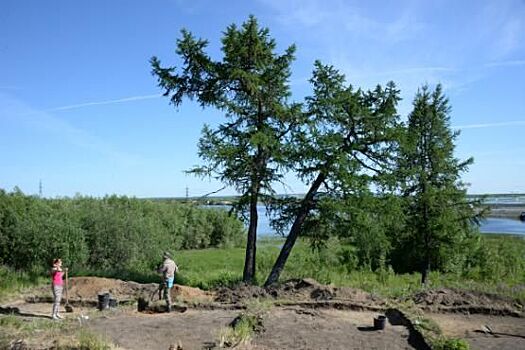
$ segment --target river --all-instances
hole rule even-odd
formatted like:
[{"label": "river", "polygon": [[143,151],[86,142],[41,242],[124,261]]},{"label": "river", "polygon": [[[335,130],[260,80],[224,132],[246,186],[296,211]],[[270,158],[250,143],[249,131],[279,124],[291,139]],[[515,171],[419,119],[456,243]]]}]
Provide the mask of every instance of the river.
[{"label": "river", "polygon": [[[525,236],[525,222],[523,221],[505,218],[491,218],[489,217],[482,221],[480,228],[481,233],[516,234]],[[270,227],[269,221],[265,214],[265,206],[258,206],[258,236],[272,236],[276,234],[274,230]],[[221,206],[212,206],[220,208]]]},{"label": "river", "polygon": [[505,218],[491,218],[489,217],[483,221],[480,227],[480,232],[485,233],[495,233],[514,234],[525,235],[525,221],[518,220]]}]

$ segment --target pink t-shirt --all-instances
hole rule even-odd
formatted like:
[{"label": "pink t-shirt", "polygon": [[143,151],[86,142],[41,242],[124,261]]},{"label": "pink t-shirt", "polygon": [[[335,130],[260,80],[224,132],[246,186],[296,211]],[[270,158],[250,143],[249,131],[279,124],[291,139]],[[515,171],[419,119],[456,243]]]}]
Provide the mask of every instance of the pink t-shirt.
[{"label": "pink t-shirt", "polygon": [[58,286],[62,286],[63,284],[63,276],[64,272],[62,271],[55,271],[53,272],[52,273],[52,284]]}]

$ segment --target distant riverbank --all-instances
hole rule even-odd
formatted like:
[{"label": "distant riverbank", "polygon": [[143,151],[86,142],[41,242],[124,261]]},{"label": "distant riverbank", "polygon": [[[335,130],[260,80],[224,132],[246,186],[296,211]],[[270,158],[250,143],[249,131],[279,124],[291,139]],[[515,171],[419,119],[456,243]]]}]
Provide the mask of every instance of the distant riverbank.
[{"label": "distant riverbank", "polygon": [[[525,206],[521,206],[513,208],[499,206],[496,208],[492,209],[487,218],[483,220],[480,226],[480,232],[483,233],[516,234],[525,236],[525,222],[519,220],[519,215],[521,211],[525,211]],[[273,237],[278,236],[276,232],[270,225],[269,219],[266,215],[266,210],[264,206],[260,205],[258,207],[258,235],[261,237]],[[216,205],[207,207],[227,210],[231,207],[225,205]]]},{"label": "distant riverbank", "polygon": [[519,203],[521,204],[489,204],[490,212],[487,217],[498,218],[506,218],[519,220],[521,212],[525,212],[525,204]]}]

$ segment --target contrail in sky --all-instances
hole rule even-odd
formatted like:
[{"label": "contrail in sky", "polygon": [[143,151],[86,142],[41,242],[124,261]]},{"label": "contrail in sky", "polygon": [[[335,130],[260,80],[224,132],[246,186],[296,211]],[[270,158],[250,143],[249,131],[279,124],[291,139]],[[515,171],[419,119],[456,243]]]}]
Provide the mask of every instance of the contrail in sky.
[{"label": "contrail in sky", "polygon": [[508,126],[516,126],[525,125],[525,120],[521,120],[523,121],[514,121],[495,123],[472,124],[467,125],[453,126],[454,129],[464,129],[485,128],[497,127]]},{"label": "contrail in sky", "polygon": [[490,68],[495,67],[514,66],[518,66],[525,65],[525,60],[509,60],[505,61],[497,61],[488,63],[483,66]]},{"label": "contrail in sky", "polygon": [[119,103],[134,101],[151,99],[158,98],[162,96],[161,94],[153,94],[155,95],[150,95],[134,96],[118,99],[102,101],[89,102],[78,104],[63,106],[53,108],[44,110],[48,112],[55,111],[59,111],[75,109],[85,107],[99,105],[103,105]]}]

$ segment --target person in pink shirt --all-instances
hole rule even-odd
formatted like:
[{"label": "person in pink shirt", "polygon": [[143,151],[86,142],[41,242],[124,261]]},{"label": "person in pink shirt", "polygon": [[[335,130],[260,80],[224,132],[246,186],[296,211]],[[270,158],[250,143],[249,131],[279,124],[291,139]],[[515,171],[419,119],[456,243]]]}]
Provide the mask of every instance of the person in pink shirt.
[{"label": "person in pink shirt", "polygon": [[52,315],[52,319],[56,320],[64,318],[59,314],[59,308],[61,300],[63,288],[64,280],[63,282],[64,271],[62,268],[62,263],[61,259],[54,259],[52,268],[50,272],[52,281],[53,302]]}]

